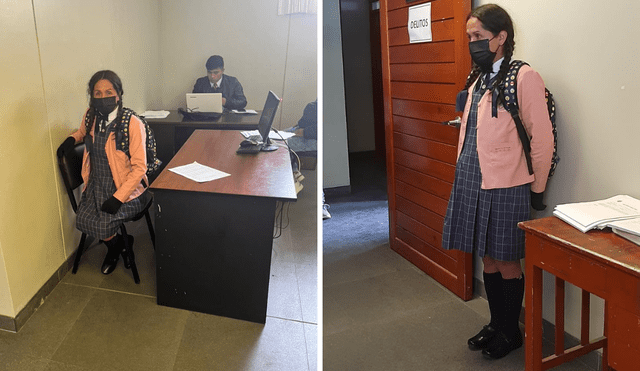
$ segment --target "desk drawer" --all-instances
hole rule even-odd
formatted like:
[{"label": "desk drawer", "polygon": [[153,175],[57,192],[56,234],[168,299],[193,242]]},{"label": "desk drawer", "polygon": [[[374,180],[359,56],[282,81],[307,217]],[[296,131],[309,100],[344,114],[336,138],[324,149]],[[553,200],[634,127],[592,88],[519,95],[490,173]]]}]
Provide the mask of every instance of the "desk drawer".
[{"label": "desk drawer", "polygon": [[575,284],[579,287],[593,294],[604,298],[608,289],[607,284],[607,268],[604,266],[589,260],[547,241],[543,241],[540,245],[541,267],[544,270],[564,280]]},{"label": "desk drawer", "polygon": [[609,361],[611,366],[618,371],[631,370],[637,370],[640,364],[640,316],[613,304],[609,304],[608,308],[609,312],[609,330],[608,337]]}]

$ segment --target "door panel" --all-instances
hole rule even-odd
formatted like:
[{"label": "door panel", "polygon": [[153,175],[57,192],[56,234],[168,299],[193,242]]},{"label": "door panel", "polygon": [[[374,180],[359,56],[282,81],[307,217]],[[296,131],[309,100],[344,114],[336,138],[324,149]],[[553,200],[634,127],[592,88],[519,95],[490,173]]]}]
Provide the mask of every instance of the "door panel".
[{"label": "door panel", "polygon": [[458,129],[440,124],[457,116],[454,105],[457,92],[462,89],[471,65],[466,38],[466,17],[471,9],[471,0],[431,0],[433,42],[410,44],[407,29],[409,7],[428,1],[414,2],[407,4],[406,0],[384,0],[380,2],[381,43],[388,181],[390,233],[391,247],[400,254],[466,301],[472,297],[472,255],[454,251],[446,251],[441,248],[443,222],[454,176],[457,151]]}]

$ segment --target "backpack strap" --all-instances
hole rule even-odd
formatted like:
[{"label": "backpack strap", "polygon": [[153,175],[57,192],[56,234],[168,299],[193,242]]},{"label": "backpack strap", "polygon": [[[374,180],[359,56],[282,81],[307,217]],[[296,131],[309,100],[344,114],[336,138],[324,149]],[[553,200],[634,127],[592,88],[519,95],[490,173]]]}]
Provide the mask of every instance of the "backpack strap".
[{"label": "backpack strap", "polygon": [[[130,142],[129,131],[130,122],[132,114],[138,116],[134,111],[128,108],[123,107],[123,112],[119,124],[119,129],[115,131],[116,139],[116,148],[121,151],[127,154],[128,157],[131,158],[129,147]],[[144,188],[149,188],[147,184],[142,178],[141,183]]]},{"label": "backpack strap", "polygon": [[530,175],[534,175],[532,164],[530,139],[523,124],[519,115],[519,110],[517,98],[517,76],[521,67],[527,63],[517,60],[512,61],[503,86],[503,91],[505,104],[505,108],[511,115],[515,123],[517,131],[523,147],[528,169]]}]

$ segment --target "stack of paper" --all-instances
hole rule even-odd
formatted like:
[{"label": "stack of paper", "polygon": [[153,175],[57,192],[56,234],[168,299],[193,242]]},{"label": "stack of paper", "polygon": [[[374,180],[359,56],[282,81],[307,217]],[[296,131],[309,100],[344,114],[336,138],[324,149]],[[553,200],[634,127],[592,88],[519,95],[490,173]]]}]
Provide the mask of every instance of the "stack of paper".
[{"label": "stack of paper", "polygon": [[556,206],[553,215],[563,220],[583,232],[596,228],[601,229],[607,227],[611,227],[615,232],[616,230],[640,236],[640,200],[634,198],[626,195],[619,195],[606,199],[597,201],[566,204]]},{"label": "stack of paper", "polygon": [[622,237],[630,241],[640,245],[640,218],[632,218],[634,219],[629,219],[608,223],[608,226],[611,227],[612,231]]},{"label": "stack of paper", "polygon": [[162,111],[145,111],[142,115],[143,117],[148,118],[166,118],[170,113],[171,112],[164,110],[160,110]]},{"label": "stack of paper", "polygon": [[[269,138],[273,140],[285,140],[294,136],[295,136],[295,133],[288,132],[284,131],[278,131],[277,133],[273,131],[269,131]],[[252,136],[256,136],[260,135],[258,130],[253,130],[251,131],[241,131],[241,134],[246,138],[248,138]]]}]

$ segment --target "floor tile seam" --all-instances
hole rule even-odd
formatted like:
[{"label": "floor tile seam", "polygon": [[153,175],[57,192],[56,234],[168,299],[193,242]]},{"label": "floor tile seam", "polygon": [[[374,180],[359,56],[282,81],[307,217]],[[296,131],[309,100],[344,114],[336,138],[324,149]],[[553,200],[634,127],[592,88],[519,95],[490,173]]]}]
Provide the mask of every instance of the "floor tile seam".
[{"label": "floor tile seam", "polygon": [[[90,289],[90,294],[88,298],[74,320],[73,321],[60,341],[52,352],[49,361],[57,362],[54,359],[54,358],[60,348],[65,342],[69,336],[70,333],[76,324],[78,320],[83,314],[88,304],[94,297],[98,290],[94,287],[75,285],[67,283],[60,282],[67,285],[78,286]],[[80,366],[82,365],[77,365],[70,363],[64,363],[69,364],[76,366]]]},{"label": "floor tile seam", "polygon": [[[182,326],[180,337],[180,339],[175,349],[175,353],[172,357],[171,368],[168,369],[172,370],[176,370],[176,368],[177,358],[180,352],[184,338],[187,325],[188,320],[189,322],[189,317],[187,317]],[[189,316],[193,316],[192,312]]]},{"label": "floor tile seam", "polygon": [[127,294],[129,295],[155,299],[157,298],[156,296],[130,292],[111,289],[80,284],[74,283],[65,283],[63,284],[88,288],[97,290],[98,291],[112,292],[114,293]]},{"label": "floor tile seam", "polygon": [[302,327],[303,331],[303,336],[305,340],[304,342],[305,346],[305,351],[307,362],[307,369],[310,370],[311,370],[311,362],[310,358],[311,356],[309,350],[307,338],[307,334],[305,326]]},{"label": "floor tile seam", "polygon": [[318,323],[301,320],[294,319],[281,317],[270,315],[268,315],[267,318],[279,319],[280,320],[298,323],[312,325],[318,326]]},{"label": "floor tile seam", "polygon": [[[294,274],[296,281],[296,285],[298,292],[298,300],[299,312],[304,321],[304,310],[302,304],[302,298],[301,283],[299,277],[299,273],[301,274],[304,272],[299,272],[299,269],[298,264],[294,264]],[[317,285],[317,281],[316,279],[316,283]],[[317,302],[316,305],[317,307]]]}]

